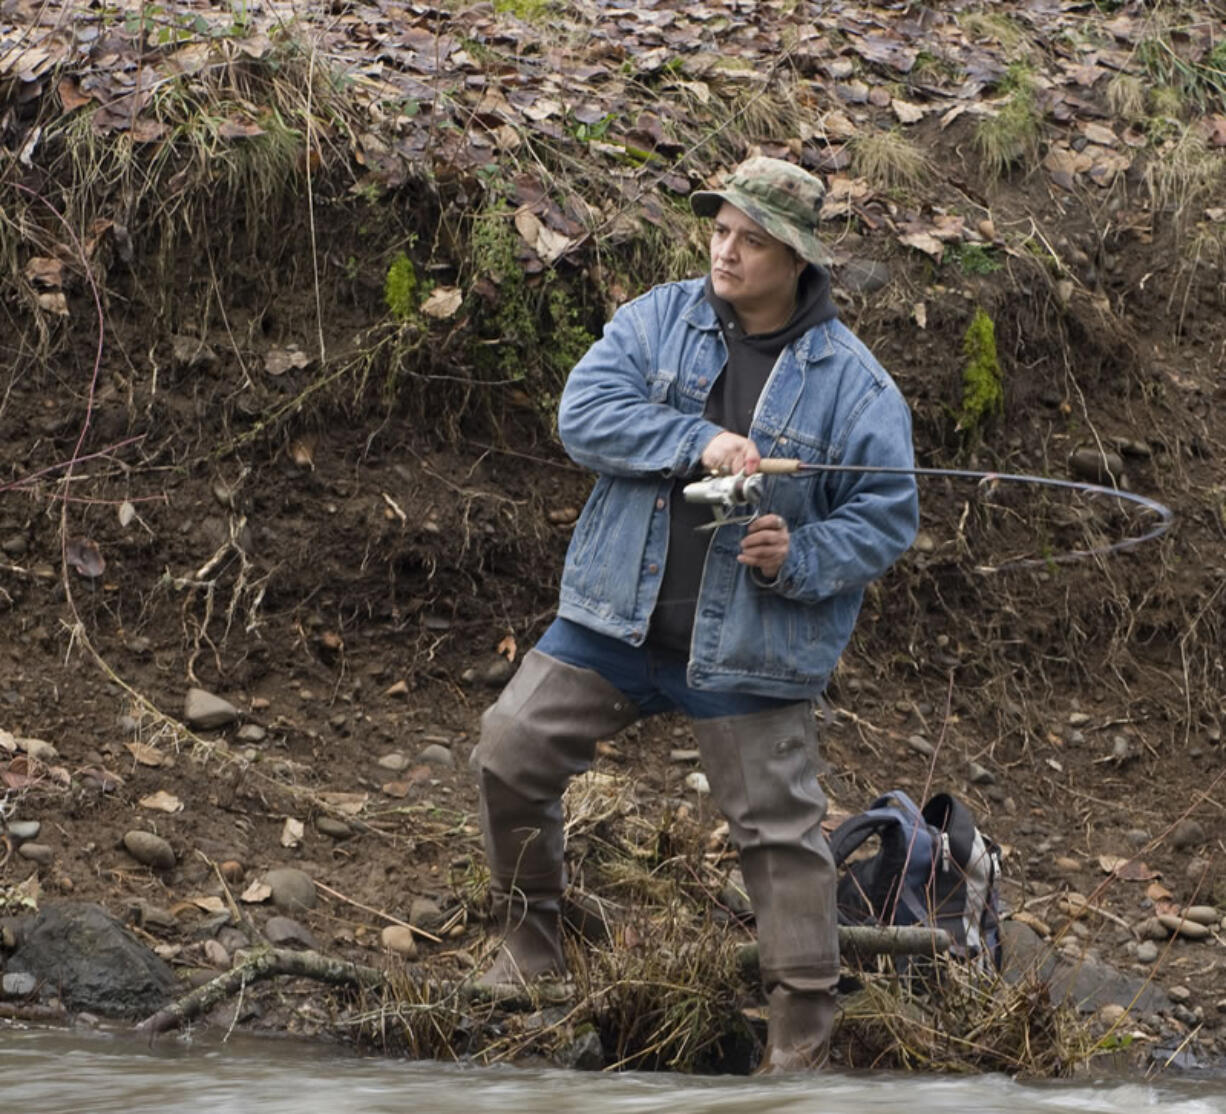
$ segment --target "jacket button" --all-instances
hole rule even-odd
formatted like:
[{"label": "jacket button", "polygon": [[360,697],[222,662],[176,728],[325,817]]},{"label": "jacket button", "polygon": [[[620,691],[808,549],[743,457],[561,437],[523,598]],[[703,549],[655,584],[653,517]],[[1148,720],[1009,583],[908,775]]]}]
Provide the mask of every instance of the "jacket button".
[{"label": "jacket button", "polygon": [[664,498],[660,497],[661,498],[657,498],[655,505],[657,510],[661,510],[665,508],[666,502]]},{"label": "jacket button", "polygon": [[697,384],[701,387],[705,387],[708,383],[708,378],[704,376],[697,379]]},{"label": "jacket button", "polygon": [[648,566],[648,572],[654,574],[658,572],[658,564],[653,563]]}]

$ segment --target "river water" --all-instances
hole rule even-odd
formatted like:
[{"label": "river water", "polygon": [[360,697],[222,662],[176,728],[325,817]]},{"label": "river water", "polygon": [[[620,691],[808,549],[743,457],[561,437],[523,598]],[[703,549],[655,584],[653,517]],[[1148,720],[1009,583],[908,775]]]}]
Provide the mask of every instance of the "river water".
[{"label": "river water", "polygon": [[1226,1079],[1167,1076],[1151,1082],[1108,1078],[1037,1084],[1019,1083],[1001,1076],[940,1077],[877,1073],[832,1073],[771,1079],[587,1073],[516,1068],[478,1068],[356,1057],[317,1046],[245,1039],[226,1044],[164,1038],[153,1048],[129,1035],[86,1034],[0,1028],[0,1109],[6,1114],[159,1114],[172,1110],[201,1114],[646,1114],[665,1111],[698,1114],[999,1114],[1141,1114],[1226,1114]]}]

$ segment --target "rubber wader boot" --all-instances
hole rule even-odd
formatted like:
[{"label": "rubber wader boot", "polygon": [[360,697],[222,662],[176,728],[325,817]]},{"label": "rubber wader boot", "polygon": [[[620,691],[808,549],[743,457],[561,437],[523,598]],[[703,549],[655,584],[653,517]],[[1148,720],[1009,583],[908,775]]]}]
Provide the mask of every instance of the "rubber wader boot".
[{"label": "rubber wader boot", "polygon": [[769,1009],[767,1043],[759,1072],[792,1071],[821,1067],[825,1061],[834,1024],[839,963],[835,896],[837,875],[831,852],[821,828],[827,802],[817,780],[817,729],[811,705],[805,702],[748,715],[694,721],[692,725],[715,802],[727,818],[757,923],[760,969]]},{"label": "rubber wader boot", "polygon": [[590,768],[597,740],[610,736],[639,717],[633,702],[593,671],[572,666],[533,649],[494,705],[483,715],[481,739],[473,757],[478,770],[481,824],[490,872],[494,915],[505,934],[500,955],[476,983],[487,990],[514,989],[534,980],[566,976],[560,931],[560,904],[565,884],[562,794],[570,778]]}]

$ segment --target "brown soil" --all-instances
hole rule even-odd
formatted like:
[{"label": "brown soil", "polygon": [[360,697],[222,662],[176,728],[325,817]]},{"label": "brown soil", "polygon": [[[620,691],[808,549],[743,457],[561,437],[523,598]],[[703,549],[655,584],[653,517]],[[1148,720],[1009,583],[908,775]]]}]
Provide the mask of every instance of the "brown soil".
[{"label": "brown soil", "polygon": [[[466,762],[508,656],[528,649],[550,619],[570,515],[590,483],[527,419],[497,445],[443,436],[427,406],[376,423],[338,410],[289,423],[227,456],[208,453],[251,422],[233,402],[245,374],[234,360],[190,368],[169,358],[171,341],[118,314],[109,323],[86,451],[143,434],[143,444],[81,465],[65,515],[53,485],[0,489],[0,729],[52,742],[60,757],[44,765],[7,757],[6,819],[39,819],[54,861],[40,867],[16,853],[0,869],[2,891],[100,902],[188,967],[205,965],[195,898],[222,894],[214,864],[237,859],[248,882],[283,864],[301,867],[330,889],[302,919],[329,954],[380,963],[379,930],[425,895],[456,915],[444,943],[422,945],[443,971],[464,972],[484,949],[475,795]],[[1063,476],[1076,447],[1124,443],[1129,486],[1171,505],[1178,520],[1169,538],[1123,554],[985,576],[975,566],[1063,551],[1137,531],[1144,519],[1096,501],[1003,490],[988,498],[971,483],[923,481],[925,549],[910,553],[868,597],[858,633],[829,692],[833,715],[824,735],[834,819],[894,787],[961,794],[1006,850],[1004,899],[1121,969],[1190,990],[1185,1007],[1203,1018],[1202,1047],[1226,1053],[1226,970],[1219,941],[1164,944],[1158,965],[1137,963],[1132,928],[1153,913],[1159,882],[1176,906],[1226,901],[1222,872],[1222,619],[1224,298],[1220,272],[1189,278],[1170,221],[1139,237],[1102,196],[1074,199],[1039,174],[981,188],[1000,232],[1036,219],[1063,258],[1081,257],[1067,305],[1048,273],[1020,256],[986,276],[932,264],[883,237],[847,235],[839,256],[887,261],[892,282],[872,295],[841,291],[844,316],[894,374],[914,407],[920,463]],[[71,457],[83,424],[93,351],[86,335],[54,374],[14,363],[5,380],[0,476],[16,481]],[[663,820],[684,801],[710,829],[719,821],[683,782],[692,767],[670,760],[670,749],[691,746],[684,721],[664,716],[603,747],[597,768],[633,778],[641,812]],[[1005,417],[968,448],[948,414],[959,395],[960,339],[976,303],[990,307],[1005,371]],[[261,742],[183,730],[173,724],[192,685],[223,695],[268,733]],[[330,1027],[297,991],[273,992],[250,1026],[315,1032]],[[156,830],[175,847],[177,867],[161,874],[138,865],[120,843],[130,828]],[[925,136],[934,165],[960,166],[969,132],[958,123]],[[61,562],[65,537],[92,539],[107,567],[88,579]],[[341,338],[375,291],[340,299],[324,327]],[[1070,924],[1056,906],[1063,890],[1089,895],[1101,910]],[[131,363],[154,345],[172,370],[155,385]],[[140,926],[139,903],[176,910],[178,930]],[[286,399],[310,379],[294,369],[265,388]],[[321,834],[315,822],[330,813],[355,827],[346,840]],[[140,803],[159,789],[180,799],[182,811],[161,813]],[[452,750],[454,768],[417,762],[434,742]],[[289,340],[268,320],[251,351]],[[1164,1021],[1163,1041],[1195,1027],[1188,1015]],[[257,311],[236,295],[227,328],[241,335],[237,317]],[[311,319],[305,304],[278,307],[281,321]],[[412,760],[402,773],[376,764],[393,751]],[[305,825],[296,846],[282,842],[287,817]],[[155,746],[161,765],[145,764],[132,743]],[[1200,822],[1201,838],[1173,831],[1187,817]],[[930,760],[907,741],[918,734],[936,748]],[[128,499],[137,515],[121,526],[118,509]],[[258,925],[271,911],[248,906]]]}]

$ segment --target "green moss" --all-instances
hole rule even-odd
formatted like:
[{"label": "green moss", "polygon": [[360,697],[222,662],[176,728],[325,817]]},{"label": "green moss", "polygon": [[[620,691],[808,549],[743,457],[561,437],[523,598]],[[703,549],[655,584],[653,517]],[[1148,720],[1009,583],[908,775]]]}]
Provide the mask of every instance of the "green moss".
[{"label": "green moss", "polygon": [[384,301],[394,318],[402,322],[410,320],[416,312],[419,299],[418,280],[414,264],[402,250],[389,266],[384,285]]},{"label": "green moss", "polygon": [[516,380],[540,412],[551,417],[566,376],[594,339],[571,287],[554,269],[547,269],[538,276],[527,276],[517,255],[522,245],[507,208],[501,204],[482,213],[475,220],[470,241],[471,259],[477,275],[490,279],[497,290],[492,304],[482,299],[473,301],[477,337],[471,351],[475,367],[495,377]]},{"label": "green moss", "polygon": [[534,22],[548,17],[554,10],[553,0],[494,0],[494,8],[496,12],[509,14],[526,22]]},{"label": "green moss", "polygon": [[954,264],[965,274],[985,275],[1000,270],[1003,265],[993,255],[990,248],[982,244],[970,243],[956,243],[947,248],[942,258],[942,264]]},{"label": "green moss", "polygon": [[967,362],[962,377],[963,391],[957,426],[961,431],[978,432],[989,420],[1002,416],[1004,408],[1003,382],[997,352],[994,321],[983,309],[979,307],[964,335],[963,350]]}]

